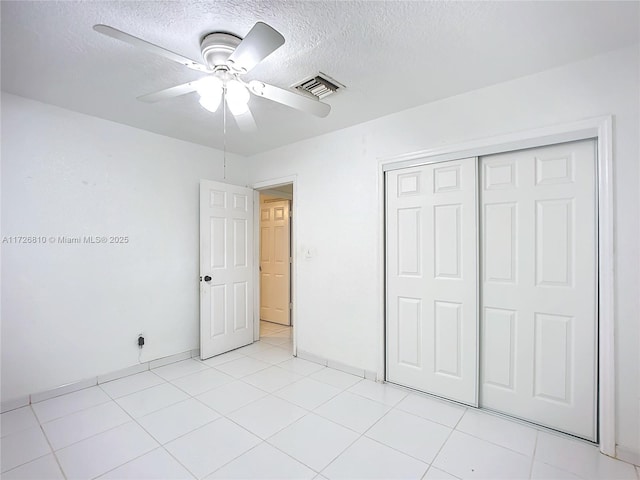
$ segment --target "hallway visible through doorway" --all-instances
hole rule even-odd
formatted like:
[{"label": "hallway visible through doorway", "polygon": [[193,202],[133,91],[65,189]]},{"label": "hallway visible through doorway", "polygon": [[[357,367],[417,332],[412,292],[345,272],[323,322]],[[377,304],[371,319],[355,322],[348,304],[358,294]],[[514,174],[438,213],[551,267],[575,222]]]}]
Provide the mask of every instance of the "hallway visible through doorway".
[{"label": "hallway visible through doorway", "polygon": [[260,341],[269,344],[283,348],[287,348],[291,351],[293,344],[292,327],[278,324],[261,320],[260,323]]}]

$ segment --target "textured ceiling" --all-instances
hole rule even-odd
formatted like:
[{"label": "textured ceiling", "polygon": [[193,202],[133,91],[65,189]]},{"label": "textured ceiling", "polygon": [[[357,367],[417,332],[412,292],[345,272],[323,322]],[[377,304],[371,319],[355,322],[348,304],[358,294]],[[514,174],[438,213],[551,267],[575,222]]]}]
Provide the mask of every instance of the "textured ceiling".
[{"label": "textured ceiling", "polygon": [[536,2],[350,1],[218,1],[82,1],[1,1],[1,86],[5,91],[176,138],[222,149],[222,113],[211,114],[199,107],[195,93],[156,104],[138,102],[135,97],[198,78],[203,75],[92,31],[93,24],[104,23],[199,61],[199,39],[210,31],[227,31],[243,37],[257,20],[267,22],[283,34],[287,43],[256,67],[245,79],[255,78],[285,88],[321,70],[348,87],[325,101],[333,106],[331,114],[322,120],[254,96],[249,103],[258,125],[258,132],[243,133],[230,121],[227,130],[227,150],[242,154],[252,154],[386,115],[400,110],[575,61],[639,42],[639,2]]}]

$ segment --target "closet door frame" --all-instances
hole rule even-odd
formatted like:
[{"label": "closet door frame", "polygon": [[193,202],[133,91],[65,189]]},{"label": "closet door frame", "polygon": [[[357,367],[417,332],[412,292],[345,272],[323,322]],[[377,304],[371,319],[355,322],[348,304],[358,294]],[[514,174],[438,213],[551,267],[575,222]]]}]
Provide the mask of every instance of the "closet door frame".
[{"label": "closet door frame", "polygon": [[379,250],[380,292],[378,332],[379,346],[377,380],[386,381],[386,316],[385,177],[385,172],[415,166],[481,156],[580,140],[595,139],[597,144],[596,172],[597,176],[596,194],[597,198],[597,266],[598,296],[597,301],[598,347],[598,441],[601,453],[615,457],[615,353],[614,330],[614,292],[613,175],[612,116],[603,116],[575,122],[508,134],[479,140],[412,152],[393,156],[378,158],[379,226]]}]

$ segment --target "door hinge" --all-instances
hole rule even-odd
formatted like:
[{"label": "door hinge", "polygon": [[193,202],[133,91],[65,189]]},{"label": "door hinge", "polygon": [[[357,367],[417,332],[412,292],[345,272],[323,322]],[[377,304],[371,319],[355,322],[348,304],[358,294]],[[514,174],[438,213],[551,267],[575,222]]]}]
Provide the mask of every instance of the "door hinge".
[{"label": "door hinge", "polygon": [[291,301],[289,304],[289,309],[291,310],[293,308],[293,304]]},{"label": "door hinge", "polygon": [[293,260],[292,257],[289,257],[289,262],[291,265]]},{"label": "door hinge", "polygon": [[292,210],[289,210],[289,218],[292,218],[293,215]]}]

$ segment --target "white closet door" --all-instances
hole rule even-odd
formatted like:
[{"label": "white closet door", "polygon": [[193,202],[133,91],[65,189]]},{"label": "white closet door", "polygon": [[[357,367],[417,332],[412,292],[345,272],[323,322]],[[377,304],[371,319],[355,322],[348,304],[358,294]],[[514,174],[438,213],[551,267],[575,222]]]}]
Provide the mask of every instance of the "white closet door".
[{"label": "white closet door", "polygon": [[469,158],[388,172],[386,178],[387,304],[387,381],[399,384],[472,405],[477,404],[477,339],[476,208],[476,158]]},{"label": "white closet door", "polygon": [[596,437],[596,244],[595,141],[590,140],[482,157],[481,162],[481,263],[482,279],[481,312],[481,406],[592,440]]}]

